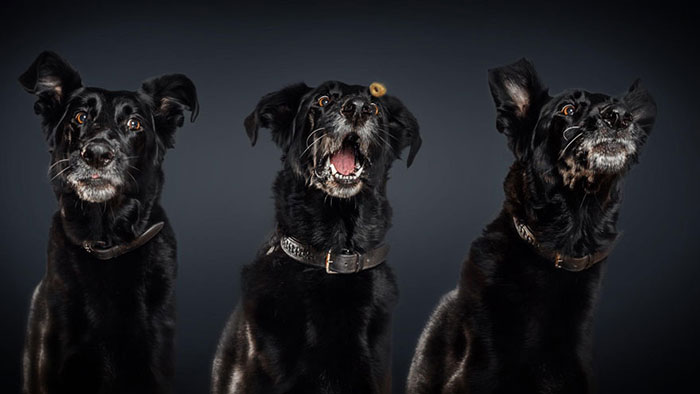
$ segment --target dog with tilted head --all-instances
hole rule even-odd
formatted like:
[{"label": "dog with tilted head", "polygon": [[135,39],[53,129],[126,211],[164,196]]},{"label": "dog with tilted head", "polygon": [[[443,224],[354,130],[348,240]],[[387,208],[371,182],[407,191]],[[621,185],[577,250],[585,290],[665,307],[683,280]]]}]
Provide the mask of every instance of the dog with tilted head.
[{"label": "dog with tilted head", "polygon": [[497,112],[497,129],[506,135],[515,160],[505,180],[505,202],[501,213],[472,244],[468,259],[463,265],[458,287],[443,298],[431,317],[419,341],[408,378],[408,392],[412,394],[441,393],[589,393],[594,389],[591,368],[591,336],[594,308],[606,259],[617,237],[616,224],[621,201],[622,181],[629,168],[634,164],[654,122],[657,107],[648,92],[636,81],[627,92],[618,97],[575,89],[551,97],[530,62],[523,59],[512,65],[490,70],[489,81]]},{"label": "dog with tilted head", "polygon": [[24,355],[23,393],[171,393],[173,372],[174,286],[176,271],[176,241],[165,213],[159,202],[163,181],[162,163],[166,149],[173,146],[175,130],[183,124],[183,110],[191,110],[193,121],[198,109],[195,86],[185,75],[166,75],[145,81],[138,91],[114,91],[84,86],[78,73],[56,53],[43,52],[19,79],[22,86],[37,97],[34,110],[40,116],[51,159],[49,170],[50,182],[58,201],[58,212],[54,215],[49,236],[47,269],[32,298]]},{"label": "dog with tilted head", "polygon": [[417,120],[397,98],[370,94],[368,87],[328,81],[315,88],[297,84],[264,96],[244,123],[248,134],[254,144],[260,127],[271,129],[273,141],[283,150],[283,166],[274,184],[277,230],[263,245],[253,263],[242,270],[242,298],[224,329],[213,364],[212,393],[387,393],[390,389],[390,330],[392,310],[397,299],[397,287],[390,267],[383,263],[388,249],[383,243],[391,218],[391,210],[386,195],[386,185],[391,165],[405,147],[410,147],[407,164],[411,164],[421,144]]}]

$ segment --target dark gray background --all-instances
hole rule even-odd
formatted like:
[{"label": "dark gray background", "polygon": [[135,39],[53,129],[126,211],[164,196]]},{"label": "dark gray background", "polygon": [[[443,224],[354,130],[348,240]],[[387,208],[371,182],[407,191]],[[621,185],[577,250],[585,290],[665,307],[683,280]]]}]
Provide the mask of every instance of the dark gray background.
[{"label": "dark gray background", "polygon": [[318,2],[310,4],[260,2],[242,5],[208,5],[198,0],[185,3],[112,1],[22,5],[3,2],[0,118],[3,122],[0,149],[0,258],[0,384],[4,393],[19,389],[20,353],[31,291],[43,275],[49,220],[57,205],[46,178],[48,158],[31,97],[15,81],[41,50],[52,48],[78,68],[86,84],[112,89],[134,89],[147,77],[170,72],[184,72],[197,83],[202,111],[199,120],[180,129],[176,148],[166,158],[163,202],[179,239],[177,393],[208,391],[210,364],[223,323],[239,297],[239,272],[274,226],[271,183],[279,166],[279,152],[264,133],[257,147],[251,149],[241,123],[261,95],[299,80],[314,85],[331,78],[361,85],[380,80],[414,112],[421,125],[424,144],[411,170],[400,163],[393,170],[388,192],[394,209],[390,262],[398,278],[401,300],[394,317],[394,391],[401,391],[418,335],[440,295],[454,287],[470,243],[502,207],[502,181],[513,158],[495,127],[495,112],[487,86],[486,69],[528,56],[554,93],[570,86],[611,93],[622,92],[639,76],[660,104],[657,124],[638,165],[628,177],[620,223],[624,236],[610,258],[596,323],[595,358],[601,393],[668,393],[688,382],[697,365],[699,323],[698,308],[700,262],[698,258],[698,104],[696,11],[667,2],[657,8],[567,1],[545,5],[488,2],[425,5]]}]

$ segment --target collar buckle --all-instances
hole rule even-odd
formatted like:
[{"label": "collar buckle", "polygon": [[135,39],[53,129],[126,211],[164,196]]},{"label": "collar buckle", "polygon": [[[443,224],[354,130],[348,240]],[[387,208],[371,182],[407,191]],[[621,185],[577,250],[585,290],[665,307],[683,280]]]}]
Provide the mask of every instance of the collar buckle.
[{"label": "collar buckle", "polygon": [[330,267],[330,263],[331,265],[333,261],[332,258],[332,250],[329,249],[326,255],[325,262],[325,269],[326,273],[331,274],[336,274],[337,272],[332,271]]},{"label": "collar buckle", "polygon": [[326,251],[316,251],[311,247],[303,244],[291,237],[287,236],[280,236],[279,245],[284,253],[289,257],[301,263],[319,268],[324,269],[327,274],[353,274],[364,270],[373,268],[385,262],[389,249],[388,245],[382,244],[374,249],[362,253],[357,251],[344,248],[340,249],[331,248]]},{"label": "collar buckle", "polygon": [[[329,249],[325,258],[325,271],[329,274],[352,273],[359,272],[361,268],[360,263],[360,253],[354,253],[347,249],[342,249],[340,253],[336,253],[334,259],[333,251]],[[334,263],[340,264],[339,268],[334,268]],[[343,269],[344,267],[348,268],[352,267],[352,269]]]},{"label": "collar buckle", "polygon": [[562,256],[559,252],[556,252],[554,262],[555,267],[559,269],[563,268],[562,267],[562,263],[564,262],[564,260]]}]

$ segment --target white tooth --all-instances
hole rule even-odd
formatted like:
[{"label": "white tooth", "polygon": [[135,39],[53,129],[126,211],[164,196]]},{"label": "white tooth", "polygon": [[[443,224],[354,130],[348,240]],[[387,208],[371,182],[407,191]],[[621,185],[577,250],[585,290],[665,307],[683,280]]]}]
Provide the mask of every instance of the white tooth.
[{"label": "white tooth", "polygon": [[332,163],[329,164],[332,174],[334,174],[334,175],[338,173],[338,172],[335,167]]},{"label": "white tooth", "polygon": [[361,173],[363,169],[363,166],[361,166],[355,171],[355,175],[359,177],[359,176]]}]

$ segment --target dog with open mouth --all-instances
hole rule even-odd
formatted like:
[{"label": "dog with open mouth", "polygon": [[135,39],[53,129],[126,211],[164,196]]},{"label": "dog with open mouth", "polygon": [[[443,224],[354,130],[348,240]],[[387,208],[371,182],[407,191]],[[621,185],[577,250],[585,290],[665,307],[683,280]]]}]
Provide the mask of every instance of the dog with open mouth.
[{"label": "dog with open mouth", "polygon": [[277,230],[263,246],[255,260],[242,270],[242,298],[224,329],[213,364],[212,393],[388,393],[391,385],[390,354],[391,314],[397,299],[397,288],[391,269],[385,262],[388,250],[383,241],[391,221],[391,210],[385,193],[390,166],[404,149],[410,147],[406,164],[410,166],[421,144],[418,122],[396,97],[385,95],[381,85],[361,86],[328,81],[315,88],[297,84],[264,96],[243,123],[254,145],[260,127],[271,129],[273,139],[283,151],[283,166],[274,184]]},{"label": "dog with open mouth", "polygon": [[159,200],[163,183],[162,163],[166,149],[173,146],[175,130],[183,124],[185,110],[191,111],[193,121],[198,111],[195,85],[185,75],[173,74],[149,79],[136,91],[114,91],[84,86],[78,72],[54,52],[43,52],[19,79],[22,86],[37,97],[34,109],[41,119],[51,158],[49,177],[60,207],[53,218],[49,239],[47,269],[32,298],[23,361],[23,393],[171,393],[173,376],[174,286],[176,271],[176,244],[174,234]]},{"label": "dog with open mouth", "polygon": [[515,160],[505,180],[505,202],[501,213],[472,244],[468,259],[463,265],[458,287],[443,297],[424,329],[413,359],[408,379],[407,392],[413,394],[437,393],[591,393],[594,385],[591,370],[591,336],[594,307],[606,259],[619,235],[616,229],[623,177],[634,163],[654,123],[657,107],[648,92],[636,81],[625,94],[617,97],[575,89],[551,97],[530,62],[523,59],[511,65],[489,71],[490,86],[497,110],[497,129],[506,135]]}]

